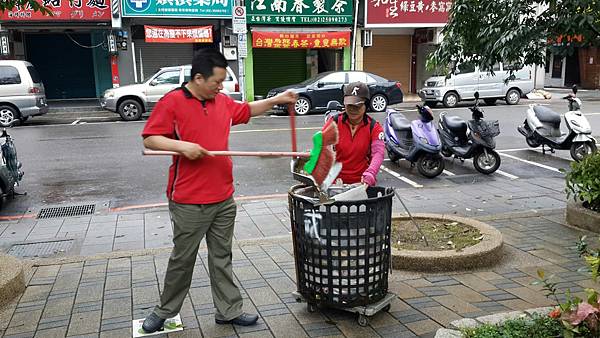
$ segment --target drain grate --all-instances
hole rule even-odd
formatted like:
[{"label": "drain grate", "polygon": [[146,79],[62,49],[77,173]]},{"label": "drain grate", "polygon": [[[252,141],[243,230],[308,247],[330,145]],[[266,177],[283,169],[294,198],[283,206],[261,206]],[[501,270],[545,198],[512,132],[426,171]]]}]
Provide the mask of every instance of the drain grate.
[{"label": "drain grate", "polygon": [[70,206],[58,207],[44,208],[39,211],[37,218],[39,219],[43,219],[64,217],[68,217],[88,215],[94,214],[95,210],[95,204],[89,204],[87,205],[82,205]]},{"label": "drain grate", "polygon": [[17,257],[27,258],[30,257],[47,257],[55,255],[59,253],[67,252],[72,248],[73,244],[73,240],[61,240],[57,241],[52,241],[40,242],[25,244],[17,244],[12,246],[8,252],[8,254]]}]

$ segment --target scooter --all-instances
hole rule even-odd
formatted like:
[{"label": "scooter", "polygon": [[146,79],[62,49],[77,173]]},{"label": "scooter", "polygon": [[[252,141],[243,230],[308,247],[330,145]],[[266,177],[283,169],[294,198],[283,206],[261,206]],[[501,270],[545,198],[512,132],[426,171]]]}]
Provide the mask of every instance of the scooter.
[{"label": "scooter", "polygon": [[475,105],[470,108],[472,115],[472,119],[467,122],[457,116],[447,116],[445,112],[441,112],[439,120],[439,131],[442,144],[441,154],[447,157],[453,156],[461,160],[473,158],[473,164],[476,170],[486,175],[495,172],[499,167],[501,163],[501,159],[498,153],[494,150],[496,145],[494,137],[500,134],[499,125],[498,121],[483,121],[483,111],[479,106],[479,93],[475,92]]},{"label": "scooter", "polygon": [[526,138],[526,142],[530,147],[535,148],[542,146],[542,153],[546,153],[547,146],[553,154],[555,149],[564,150],[570,149],[571,157],[576,161],[581,161],[584,157],[593,153],[597,150],[596,141],[591,135],[592,133],[591,127],[587,119],[581,112],[581,100],[576,97],[577,87],[573,86],[572,93],[562,98],[568,100],[569,111],[564,114],[564,120],[568,130],[567,134],[560,131],[561,115],[547,107],[535,104],[530,104],[526,114],[526,118],[523,125],[517,127],[518,131]]},{"label": "scooter", "polygon": [[1,161],[0,166],[0,208],[5,197],[14,197],[14,195],[23,195],[27,193],[20,194],[15,192],[15,186],[18,186],[19,182],[21,181],[24,174],[21,170],[22,165],[18,160],[17,155],[17,151],[12,138],[7,131],[5,127],[0,136]]},{"label": "scooter", "polygon": [[393,162],[403,159],[410,161],[412,166],[416,165],[420,174],[426,177],[431,178],[438,176],[443,172],[445,164],[440,152],[441,148],[441,143],[437,132],[433,122],[433,115],[431,109],[426,106],[416,105],[417,109],[420,116],[419,120],[410,121],[402,114],[392,109],[388,109],[384,129],[384,140],[389,159]]}]

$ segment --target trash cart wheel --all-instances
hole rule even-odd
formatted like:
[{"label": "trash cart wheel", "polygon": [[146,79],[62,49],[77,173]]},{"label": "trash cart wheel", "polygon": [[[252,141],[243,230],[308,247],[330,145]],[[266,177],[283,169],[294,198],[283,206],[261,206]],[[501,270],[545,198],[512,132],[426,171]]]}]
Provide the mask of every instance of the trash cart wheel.
[{"label": "trash cart wheel", "polygon": [[308,312],[313,313],[317,311],[317,307],[316,304],[312,303],[307,303],[307,308]]},{"label": "trash cart wheel", "polygon": [[391,310],[391,305],[389,304],[385,306],[382,310],[385,312],[389,312],[390,308]]},{"label": "trash cart wheel", "polygon": [[367,316],[363,314],[359,314],[358,320],[358,324],[363,327],[364,327],[368,326],[369,322],[369,320]]}]

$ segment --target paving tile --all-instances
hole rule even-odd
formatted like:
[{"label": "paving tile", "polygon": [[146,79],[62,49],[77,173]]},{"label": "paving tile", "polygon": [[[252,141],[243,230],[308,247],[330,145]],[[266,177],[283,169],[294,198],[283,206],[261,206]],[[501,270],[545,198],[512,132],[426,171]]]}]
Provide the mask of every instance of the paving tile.
[{"label": "paving tile", "polygon": [[399,282],[389,283],[389,291],[392,292],[402,299],[416,298],[425,296],[426,295],[411,286],[405,283]]},{"label": "paving tile", "polygon": [[[273,333],[275,337],[307,337],[307,335],[300,323],[295,319],[293,315],[289,314],[284,314],[286,315],[281,315],[266,317],[264,319],[269,328]],[[305,327],[305,329],[308,324],[309,328],[311,324],[307,323]]]},{"label": "paving tile", "polygon": [[220,325],[216,324],[214,319],[214,315],[206,315],[204,316],[198,316],[198,320],[202,333],[204,337],[223,337],[236,336],[235,331],[232,325]]},{"label": "paving tile", "polygon": [[474,274],[465,274],[463,275],[458,275],[453,277],[462,283],[462,284],[471,289],[478,292],[485,291],[493,290],[498,289],[494,286],[483,279]]},{"label": "paving tile", "polygon": [[447,327],[452,321],[461,319],[462,317],[456,313],[442,306],[434,307],[420,309],[421,313],[422,312],[438,323],[442,324],[442,325]]},{"label": "paving tile", "polygon": [[65,327],[54,327],[56,328],[42,329],[38,329],[35,334],[35,337],[44,338],[61,338],[65,337],[67,332],[67,328]]},{"label": "paving tile", "polygon": [[78,313],[74,313],[71,319],[68,331],[68,336],[79,335],[94,333],[100,333],[100,325],[101,311],[89,311],[91,312]]},{"label": "paving tile", "polygon": [[441,326],[432,320],[428,319],[411,323],[405,325],[411,330],[411,331],[420,336],[433,332],[437,331]]},{"label": "paving tile", "polygon": [[441,296],[433,297],[435,301],[436,301],[452,311],[458,314],[463,314],[472,312],[476,312],[480,311],[478,308],[463,300],[453,295],[449,295],[445,296]]},{"label": "paving tile", "polygon": [[336,325],[345,337],[352,338],[376,338],[380,337],[374,329],[370,327],[362,327],[357,324],[356,320],[343,320],[336,322]]},{"label": "paving tile", "polygon": [[481,294],[463,285],[457,285],[453,286],[448,286],[444,287],[445,290],[463,300],[468,302],[472,302],[483,301],[488,300],[488,298]]}]

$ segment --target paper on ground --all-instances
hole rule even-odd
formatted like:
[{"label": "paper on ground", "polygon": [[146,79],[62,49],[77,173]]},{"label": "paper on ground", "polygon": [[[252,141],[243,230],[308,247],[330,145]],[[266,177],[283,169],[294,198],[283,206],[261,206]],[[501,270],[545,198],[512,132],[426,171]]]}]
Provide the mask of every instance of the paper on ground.
[{"label": "paper on ground", "polygon": [[132,321],[133,327],[133,338],[151,336],[165,333],[169,333],[183,330],[182,322],[179,314],[172,318],[166,320],[164,324],[164,331],[159,331],[152,333],[144,333],[142,329],[142,325],[145,319],[145,318],[134,320]]}]

